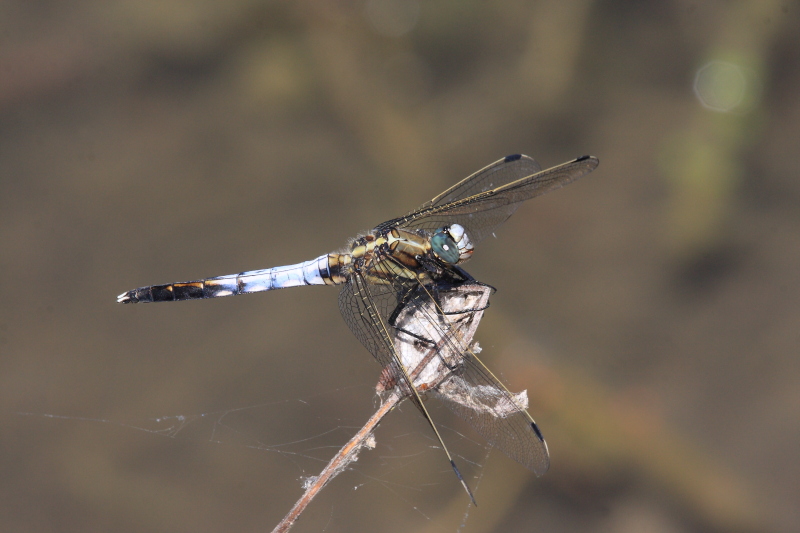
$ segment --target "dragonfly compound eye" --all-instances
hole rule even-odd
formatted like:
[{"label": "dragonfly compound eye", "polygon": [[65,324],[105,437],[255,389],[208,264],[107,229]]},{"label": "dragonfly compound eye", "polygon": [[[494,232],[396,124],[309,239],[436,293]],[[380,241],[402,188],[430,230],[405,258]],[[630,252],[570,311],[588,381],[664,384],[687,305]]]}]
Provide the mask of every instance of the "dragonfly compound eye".
[{"label": "dragonfly compound eye", "polygon": [[459,253],[458,246],[454,239],[443,228],[438,230],[437,230],[431,238],[431,248],[437,258],[447,264],[456,264],[459,260],[460,255]]}]

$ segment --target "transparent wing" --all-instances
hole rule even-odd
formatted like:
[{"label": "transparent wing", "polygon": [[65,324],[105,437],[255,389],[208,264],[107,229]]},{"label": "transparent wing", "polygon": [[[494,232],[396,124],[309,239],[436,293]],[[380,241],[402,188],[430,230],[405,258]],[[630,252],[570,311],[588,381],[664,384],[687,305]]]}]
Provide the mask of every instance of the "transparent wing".
[{"label": "transparent wing", "polygon": [[450,331],[437,329],[436,324],[428,324],[435,316],[427,290],[420,286],[413,272],[404,268],[387,255],[373,262],[372,266],[354,271],[340,293],[339,298],[340,312],[351,331],[376,359],[395,382],[407,387],[406,371],[416,385],[430,386],[431,384],[418,379],[418,359],[426,355],[415,356],[411,353],[416,350],[420,355],[432,350],[436,352]]},{"label": "transparent wing", "polygon": [[437,206],[445,205],[489,190],[494,189],[542,171],[541,167],[532,157],[518,154],[508,156],[491,164],[469,176],[440,194],[422,207]]},{"label": "transparent wing", "polygon": [[[469,344],[458,333],[458,329],[447,310],[439,316],[431,316],[429,309],[438,307],[442,309],[438,301],[431,306],[419,305],[423,323],[430,324],[429,333],[433,338],[441,337],[447,339],[447,344],[440,350],[446,354],[458,353],[460,358],[448,378],[435,389],[438,397],[458,416],[467,422],[493,446],[539,475],[545,474],[549,467],[549,455],[546,443],[538,427],[527,411],[527,396],[523,393],[516,395],[511,393],[470,349]],[[420,299],[431,300],[432,293],[419,294]],[[447,300],[439,297],[440,303]]]},{"label": "transparent wing", "polygon": [[458,416],[467,422],[492,445],[540,476],[549,469],[549,452],[545,441],[537,425],[527,411],[527,397],[524,392],[517,395],[510,392],[472,352],[465,351],[461,369],[439,387],[437,396]]},{"label": "transparent wing", "polygon": [[366,274],[359,270],[354,271],[340,293],[339,304],[343,317],[353,332],[384,367],[384,371],[394,386],[404,391],[425,418],[434,432],[458,479],[474,504],[475,498],[455,463],[440,434],[423,403],[415,385],[416,379],[401,360],[394,342],[396,336],[389,323],[397,318],[396,311],[404,309],[403,305],[396,305],[395,302],[404,302],[407,293],[392,293],[392,288],[415,290],[414,282],[404,285],[390,281],[396,271],[381,265]]},{"label": "transparent wing", "polygon": [[338,300],[340,311],[346,323],[356,337],[378,361],[382,367],[390,369],[393,377],[403,381],[402,373],[395,359],[392,336],[388,330],[381,324],[381,320],[387,320],[399,303],[397,290],[390,284],[368,284],[360,272],[353,272],[341,291]]},{"label": "transparent wing", "polygon": [[464,226],[473,243],[477,243],[492,233],[511,216],[522,202],[563,186],[594,170],[599,163],[597,157],[585,156],[543,171],[534,160],[526,156],[510,156],[491,165],[460,182],[410,214],[386,222],[376,227],[379,232],[395,227],[430,230],[456,223]]},{"label": "transparent wing", "polygon": [[[438,284],[422,285],[415,280],[391,275],[388,264],[392,259],[388,258],[348,283],[339,295],[340,310],[352,331],[399,385],[408,386],[403,373],[396,370],[402,365],[420,392],[430,388],[460,417],[469,423],[491,444],[539,475],[549,468],[549,458],[546,444],[533,420],[525,409],[526,404],[520,396],[512,395],[469,349],[474,329],[470,330],[466,321],[484,308],[472,308],[457,298],[467,297],[458,292],[458,285]],[[427,376],[440,376],[436,382],[426,382]],[[419,354],[419,359],[411,359],[408,353]],[[388,328],[380,327],[378,323],[387,324]],[[380,278],[382,283],[369,282]]]}]

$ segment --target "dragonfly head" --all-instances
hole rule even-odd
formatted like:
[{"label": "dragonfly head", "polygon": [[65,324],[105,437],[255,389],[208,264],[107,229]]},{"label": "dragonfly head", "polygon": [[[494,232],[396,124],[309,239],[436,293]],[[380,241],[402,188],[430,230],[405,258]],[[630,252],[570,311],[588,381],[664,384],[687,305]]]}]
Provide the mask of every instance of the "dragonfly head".
[{"label": "dragonfly head", "polygon": [[436,230],[431,238],[431,247],[434,254],[438,259],[446,264],[455,265],[463,262],[470,258],[473,252],[473,246],[464,228],[458,224],[451,224],[453,225],[443,227]]}]

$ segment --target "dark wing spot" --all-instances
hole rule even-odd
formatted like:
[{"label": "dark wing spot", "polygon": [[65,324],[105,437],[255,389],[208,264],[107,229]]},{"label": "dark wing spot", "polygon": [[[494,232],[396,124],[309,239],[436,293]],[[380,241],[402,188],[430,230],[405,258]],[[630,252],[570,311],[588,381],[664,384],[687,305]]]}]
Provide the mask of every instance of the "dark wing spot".
[{"label": "dark wing spot", "polygon": [[576,162],[578,162],[586,160],[592,157],[589,155],[585,155],[576,159]]},{"label": "dark wing spot", "polygon": [[544,438],[541,432],[535,422],[531,422],[531,426],[533,430],[541,442],[544,442]]},{"label": "dark wing spot", "polygon": [[504,158],[504,162],[510,162],[515,161],[521,158],[522,157],[521,154],[512,154],[514,155],[509,155]]}]

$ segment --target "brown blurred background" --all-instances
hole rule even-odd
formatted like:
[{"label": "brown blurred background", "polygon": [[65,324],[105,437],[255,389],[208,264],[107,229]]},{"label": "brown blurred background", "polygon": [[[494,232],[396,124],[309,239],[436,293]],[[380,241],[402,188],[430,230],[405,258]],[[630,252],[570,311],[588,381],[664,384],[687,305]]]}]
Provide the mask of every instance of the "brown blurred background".
[{"label": "brown blurred background", "polygon": [[574,185],[524,205],[466,266],[473,275],[499,289],[477,335],[486,362],[516,390],[529,389],[532,412],[551,445],[552,469],[542,479],[485,446],[471,430],[429,402],[479,501],[474,510],[412,405],[390,415],[377,432],[378,446],[325,489],[296,526],[296,531],[596,531],[601,532],[800,531],[800,360],[800,219],[797,156],[800,133],[800,3],[792,1],[725,2],[447,1],[266,2],[251,0],[165,2],[160,1],[5,2],[0,5],[0,392],[2,407],[0,528],[4,531],[270,531],[301,493],[302,476],[314,475],[371,413],[379,367],[352,336],[338,314],[335,288],[307,288],[213,301],[122,307],[114,296],[134,287],[295,263],[344,246],[348,238],[415,207],[468,174],[509,153],[532,154],[545,168],[589,152],[602,160],[598,170]]}]

